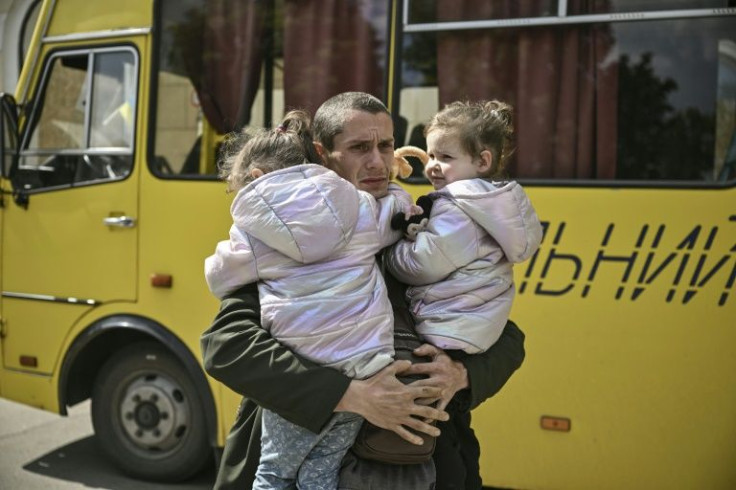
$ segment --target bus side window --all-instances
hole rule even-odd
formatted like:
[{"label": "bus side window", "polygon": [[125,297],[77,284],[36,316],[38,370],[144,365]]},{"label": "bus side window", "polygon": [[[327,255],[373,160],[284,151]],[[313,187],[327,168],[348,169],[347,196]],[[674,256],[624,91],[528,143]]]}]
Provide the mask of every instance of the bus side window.
[{"label": "bus side window", "polygon": [[[633,185],[646,182],[669,187],[675,182],[693,182],[706,186],[736,178],[736,143],[734,139],[736,62],[736,17],[732,9],[697,9],[703,2],[686,1],[640,2],[532,2],[523,7],[511,2],[486,2],[478,0],[409,1],[399,73],[399,114],[407,118],[410,127],[429,119],[435,111],[456,100],[500,99],[513,105],[513,149],[506,168],[512,178],[552,181],[602,181]],[[734,2],[712,1],[706,4],[733,7]],[[593,23],[588,15],[598,16]]]},{"label": "bus side window", "polygon": [[26,191],[73,186],[121,179],[128,175],[132,168],[134,121],[136,101],[136,67],[134,54],[131,50],[101,51],[55,55],[50,60],[23,148],[19,169],[15,176],[16,184]]},{"label": "bus side window", "polygon": [[729,181],[736,178],[736,42],[726,39],[720,39],[718,46],[719,61],[718,66],[718,80],[716,108],[715,158],[716,162],[714,171],[716,180],[721,181]]}]

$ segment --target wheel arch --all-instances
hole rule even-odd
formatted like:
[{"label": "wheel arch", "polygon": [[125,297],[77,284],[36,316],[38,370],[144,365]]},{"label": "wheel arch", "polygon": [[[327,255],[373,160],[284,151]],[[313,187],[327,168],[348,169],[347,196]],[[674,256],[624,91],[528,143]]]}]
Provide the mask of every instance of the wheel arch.
[{"label": "wheel arch", "polygon": [[73,341],[64,358],[60,372],[58,388],[59,410],[62,415],[67,415],[67,407],[90,398],[95,379],[102,366],[113,353],[132,343],[149,340],[155,340],[174,355],[186,370],[202,399],[208,440],[213,447],[217,447],[217,419],[214,398],[202,368],[188,347],[166,327],[151,319],[134,315],[112,315],[96,321],[79,334]]}]

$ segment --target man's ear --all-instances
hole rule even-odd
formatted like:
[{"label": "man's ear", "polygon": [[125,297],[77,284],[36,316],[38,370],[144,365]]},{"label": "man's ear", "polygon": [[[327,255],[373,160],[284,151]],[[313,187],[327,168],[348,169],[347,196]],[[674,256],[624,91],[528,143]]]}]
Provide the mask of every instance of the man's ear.
[{"label": "man's ear", "polygon": [[330,158],[330,152],[321,142],[314,141],[313,143],[316,151],[321,160],[321,165],[333,171],[337,172],[332,158]]},{"label": "man's ear", "polygon": [[328,159],[327,158],[329,153],[323,145],[322,143],[315,141],[313,143],[316,151],[322,161],[322,165],[327,166]]},{"label": "man's ear", "polygon": [[250,176],[254,179],[256,179],[264,175],[264,172],[259,168],[252,168],[250,172]]},{"label": "man's ear", "polygon": [[480,155],[479,170],[481,173],[485,173],[491,170],[493,163],[493,153],[489,150],[483,150]]}]

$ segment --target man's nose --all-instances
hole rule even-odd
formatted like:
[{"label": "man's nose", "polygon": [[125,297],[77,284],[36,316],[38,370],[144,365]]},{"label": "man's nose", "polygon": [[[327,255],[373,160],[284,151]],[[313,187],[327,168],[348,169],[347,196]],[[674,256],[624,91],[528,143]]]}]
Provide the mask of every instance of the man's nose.
[{"label": "man's nose", "polygon": [[374,146],[369,153],[368,157],[367,166],[370,168],[379,168],[384,166],[382,155],[378,147]]}]

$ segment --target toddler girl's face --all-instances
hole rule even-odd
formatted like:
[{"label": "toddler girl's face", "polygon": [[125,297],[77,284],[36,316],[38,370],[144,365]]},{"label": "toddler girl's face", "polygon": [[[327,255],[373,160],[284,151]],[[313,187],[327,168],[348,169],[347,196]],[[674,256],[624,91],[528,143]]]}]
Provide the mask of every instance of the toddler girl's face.
[{"label": "toddler girl's face", "polygon": [[433,130],[427,136],[427,152],[430,159],[425,168],[425,174],[432,184],[435,190],[440,190],[450,183],[461,180],[475,178],[480,175],[480,158],[474,158],[462,148],[458,137],[453,134],[443,130]]}]

